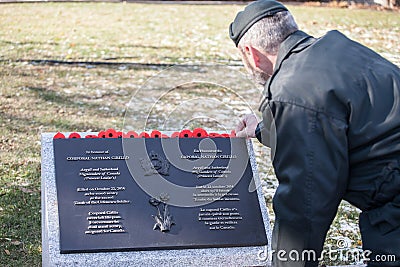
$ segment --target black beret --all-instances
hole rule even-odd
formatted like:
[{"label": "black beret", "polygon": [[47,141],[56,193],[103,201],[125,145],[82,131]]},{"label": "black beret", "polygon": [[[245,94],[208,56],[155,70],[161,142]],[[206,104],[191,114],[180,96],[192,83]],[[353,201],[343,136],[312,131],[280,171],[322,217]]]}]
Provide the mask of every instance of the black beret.
[{"label": "black beret", "polygon": [[239,41],[251,26],[261,19],[275,14],[282,11],[288,11],[284,5],[279,2],[272,0],[259,0],[249,4],[245,7],[244,11],[240,11],[237,15],[235,19],[230,25],[229,32],[231,40],[232,39],[236,46],[238,46]]}]

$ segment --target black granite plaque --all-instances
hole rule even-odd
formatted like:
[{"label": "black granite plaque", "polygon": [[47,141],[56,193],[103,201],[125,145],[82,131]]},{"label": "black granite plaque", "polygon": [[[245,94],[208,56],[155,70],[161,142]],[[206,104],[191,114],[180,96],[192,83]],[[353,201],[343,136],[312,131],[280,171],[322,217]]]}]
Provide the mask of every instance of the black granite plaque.
[{"label": "black granite plaque", "polygon": [[251,192],[253,177],[245,140],[240,138],[215,138],[211,139],[189,138],[180,139],[133,138],[129,139],[54,139],[54,145],[56,180],[60,229],[60,253],[169,249],[198,248],[267,245],[267,239],[256,191]]}]

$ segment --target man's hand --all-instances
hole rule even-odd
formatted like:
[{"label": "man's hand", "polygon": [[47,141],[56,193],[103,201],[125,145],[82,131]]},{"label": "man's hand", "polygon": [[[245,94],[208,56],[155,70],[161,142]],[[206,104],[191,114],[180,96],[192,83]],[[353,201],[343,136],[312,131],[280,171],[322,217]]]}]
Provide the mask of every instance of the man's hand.
[{"label": "man's hand", "polygon": [[258,123],[258,121],[257,117],[253,114],[247,114],[241,119],[239,123],[236,127],[235,129],[236,135],[236,137],[240,137],[253,138],[255,137],[255,131],[257,127]]}]

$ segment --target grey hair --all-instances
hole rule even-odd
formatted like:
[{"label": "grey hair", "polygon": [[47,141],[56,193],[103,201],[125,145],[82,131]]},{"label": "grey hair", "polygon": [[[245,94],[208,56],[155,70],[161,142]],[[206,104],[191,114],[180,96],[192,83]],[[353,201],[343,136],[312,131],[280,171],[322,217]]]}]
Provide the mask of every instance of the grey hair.
[{"label": "grey hair", "polygon": [[277,54],[280,44],[292,33],[298,30],[298,27],[293,17],[289,11],[282,11],[272,16],[263,18],[254,24],[244,35],[241,39],[237,47],[243,52],[246,45],[251,45],[259,48],[270,54],[275,55]]}]

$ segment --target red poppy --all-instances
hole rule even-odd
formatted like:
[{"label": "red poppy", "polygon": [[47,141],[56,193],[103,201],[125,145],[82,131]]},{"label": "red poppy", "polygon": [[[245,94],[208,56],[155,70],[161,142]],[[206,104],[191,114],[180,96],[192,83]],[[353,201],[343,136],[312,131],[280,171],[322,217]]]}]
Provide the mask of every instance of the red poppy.
[{"label": "red poppy", "polygon": [[180,133],[181,132],[175,132],[171,134],[171,138],[175,138],[179,137]]},{"label": "red poppy", "polygon": [[148,138],[151,136],[146,132],[142,132],[139,136],[139,138]]},{"label": "red poppy", "polygon": [[189,130],[185,129],[186,130],[182,130],[179,135],[179,138],[188,138],[193,137],[193,133]]},{"label": "red poppy", "polygon": [[197,128],[193,130],[193,137],[199,138],[203,138],[208,137],[208,133],[202,128]]},{"label": "red poppy", "polygon": [[169,138],[169,136],[165,134],[163,134],[162,133],[161,138]]},{"label": "red poppy", "polygon": [[53,139],[64,139],[65,137],[65,135],[59,132],[58,133],[54,135]]},{"label": "red poppy", "polygon": [[105,131],[101,131],[98,133],[98,137],[101,138],[106,138],[106,132]]},{"label": "red poppy", "polygon": [[105,135],[106,138],[117,138],[117,132],[113,129],[111,128],[105,131],[106,134]]},{"label": "red poppy", "polygon": [[127,133],[122,136],[125,138],[137,138],[140,136],[134,131],[128,131]]},{"label": "red poppy", "polygon": [[119,132],[116,132],[116,137],[118,138],[122,138],[123,137],[123,133],[121,131],[117,131]]},{"label": "red poppy", "polygon": [[217,133],[209,133],[209,137],[214,138],[221,137],[221,135]]},{"label": "red poppy", "polygon": [[160,131],[154,130],[152,131],[150,136],[152,137],[150,138],[161,138],[162,135]]},{"label": "red poppy", "polygon": [[70,134],[68,138],[81,138],[81,137],[78,133],[74,132]]},{"label": "red poppy", "polygon": [[88,134],[90,135],[86,135],[85,138],[100,138],[96,135],[94,135]]},{"label": "red poppy", "polygon": [[106,138],[117,138],[117,131],[115,129],[111,128],[110,128],[105,131],[106,133]]}]

